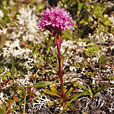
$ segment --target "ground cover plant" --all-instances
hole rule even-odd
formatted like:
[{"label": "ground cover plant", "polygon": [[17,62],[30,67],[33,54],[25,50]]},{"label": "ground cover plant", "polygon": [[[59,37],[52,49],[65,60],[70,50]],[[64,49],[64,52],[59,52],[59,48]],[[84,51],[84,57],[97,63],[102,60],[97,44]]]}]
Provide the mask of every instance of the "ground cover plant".
[{"label": "ground cover plant", "polygon": [[114,112],[114,2],[110,0],[50,0],[0,0],[0,114],[113,114]]}]

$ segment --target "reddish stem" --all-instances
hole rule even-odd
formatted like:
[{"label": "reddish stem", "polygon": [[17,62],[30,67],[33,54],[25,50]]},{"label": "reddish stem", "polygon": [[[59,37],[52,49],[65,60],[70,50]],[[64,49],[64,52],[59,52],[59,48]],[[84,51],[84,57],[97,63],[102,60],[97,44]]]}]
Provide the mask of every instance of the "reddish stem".
[{"label": "reddish stem", "polygon": [[59,74],[61,86],[62,97],[65,98],[64,86],[63,81],[62,68],[62,58],[60,52],[60,48],[62,40],[61,41],[61,36],[59,35],[60,36],[56,35],[55,36],[55,44],[57,47],[58,54],[59,68]]}]

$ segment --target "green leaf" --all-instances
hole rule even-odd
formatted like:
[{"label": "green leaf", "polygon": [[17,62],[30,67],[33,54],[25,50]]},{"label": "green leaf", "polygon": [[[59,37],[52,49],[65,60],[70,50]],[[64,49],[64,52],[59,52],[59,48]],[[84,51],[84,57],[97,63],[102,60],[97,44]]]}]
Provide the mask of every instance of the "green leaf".
[{"label": "green leaf", "polygon": [[4,114],[4,112],[1,108],[0,110],[0,114]]},{"label": "green leaf", "polygon": [[86,49],[85,54],[86,56],[91,57],[93,55],[87,50]]},{"label": "green leaf", "polygon": [[111,76],[105,76],[106,79],[110,80],[114,80],[114,74]]},{"label": "green leaf", "polygon": [[90,57],[95,55],[96,52],[98,52],[99,48],[98,46],[94,44],[88,43],[87,48],[87,50],[85,52],[86,56],[90,56]]},{"label": "green leaf", "polygon": [[105,90],[106,89],[113,87],[114,87],[114,83],[113,85],[110,85],[97,89],[94,94],[95,95],[100,92]]},{"label": "green leaf", "polygon": [[40,82],[39,82],[33,86],[36,88],[40,88],[45,87],[52,84],[54,82],[46,81],[42,81]]},{"label": "green leaf", "polygon": [[21,89],[17,89],[16,92],[20,95],[18,96],[22,96],[22,90]]},{"label": "green leaf", "polygon": [[90,43],[89,42],[87,49],[92,52],[98,51],[99,49],[99,47]]},{"label": "green leaf", "polygon": [[18,107],[19,106],[15,106],[11,109],[10,109],[9,113],[10,111],[10,113],[15,111]]},{"label": "green leaf", "polygon": [[84,93],[80,93],[78,94],[74,97],[65,105],[63,109],[59,114],[61,114],[72,102],[76,100],[80,97],[88,94],[86,93],[88,92],[82,92]]},{"label": "green leaf", "polygon": [[65,4],[67,0],[62,0],[62,3]]},{"label": "green leaf", "polygon": [[44,9],[45,7],[46,6],[42,3],[38,3],[38,6],[37,4],[36,8],[38,11]]},{"label": "green leaf", "polygon": [[45,62],[45,61],[40,53],[37,51],[37,53],[40,57],[43,62]]},{"label": "green leaf", "polygon": [[54,85],[50,85],[50,90],[54,92],[55,93],[59,93]]},{"label": "green leaf", "polygon": [[84,86],[78,83],[75,83],[74,85],[75,87],[78,86],[82,88],[83,90],[89,94],[88,88],[87,88]]},{"label": "green leaf", "polygon": [[68,49],[68,47],[67,47],[64,52],[63,55],[65,55]]},{"label": "green leaf", "polygon": [[5,76],[11,77],[9,76],[11,76],[11,72],[6,72]]},{"label": "green leaf", "polygon": [[66,93],[66,97],[68,97],[71,93],[73,90],[72,86]]},{"label": "green leaf", "polygon": [[88,90],[90,94],[89,93],[90,98],[93,98],[93,93],[90,87],[88,85]]},{"label": "green leaf", "polygon": [[[69,1],[70,7],[73,7],[77,2],[77,0],[71,0]],[[67,1],[68,1],[69,0],[67,0]]]},{"label": "green leaf", "polygon": [[114,27],[111,27],[111,32],[114,32]]},{"label": "green leaf", "polygon": [[[46,50],[47,56],[49,54],[52,43],[52,42],[53,41],[49,40],[49,44],[47,48],[47,52]],[[49,38],[50,40],[51,38],[51,37],[50,35]]]},{"label": "green leaf", "polygon": [[1,104],[0,107],[4,110],[2,111],[6,111],[6,107],[5,104]]},{"label": "green leaf", "polygon": [[108,59],[108,57],[103,55],[103,57],[102,55],[100,59],[99,57],[99,64],[103,65],[106,64],[106,63]]},{"label": "green leaf", "polygon": [[79,15],[80,14],[82,9],[84,5],[82,2],[81,4],[78,0],[78,10],[77,14]]},{"label": "green leaf", "polygon": [[104,19],[103,17],[103,21],[104,25],[110,25],[111,23],[108,17],[105,17]]},{"label": "green leaf", "polygon": [[86,87],[78,83],[75,83],[74,86],[78,86],[82,88],[90,97],[91,98],[93,98],[93,93],[90,87],[88,87],[90,86]]},{"label": "green leaf", "polygon": [[72,38],[73,37],[71,31],[69,30],[68,29],[66,33],[64,30],[62,37],[62,39],[68,40]]},{"label": "green leaf", "polygon": [[109,29],[108,25],[107,27],[106,25],[104,31],[106,33],[108,33]]},{"label": "green leaf", "polygon": [[80,24],[85,24],[86,22],[86,20],[82,19],[80,22]]},{"label": "green leaf", "polygon": [[84,114],[88,114],[83,111],[82,112]]},{"label": "green leaf", "polygon": [[52,95],[50,96],[55,96],[60,98],[62,97],[58,94],[54,92],[47,89],[46,89],[43,91],[47,94]]},{"label": "green leaf", "polygon": [[103,17],[104,5],[105,4],[97,3],[96,3],[94,7],[95,7],[94,10],[96,12],[94,12],[97,17],[101,17],[102,18]]}]

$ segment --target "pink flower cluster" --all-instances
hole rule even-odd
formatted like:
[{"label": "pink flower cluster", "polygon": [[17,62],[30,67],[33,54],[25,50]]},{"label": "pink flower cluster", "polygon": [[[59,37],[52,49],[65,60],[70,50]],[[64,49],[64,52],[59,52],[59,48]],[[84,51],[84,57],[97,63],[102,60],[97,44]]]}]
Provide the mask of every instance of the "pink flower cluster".
[{"label": "pink flower cluster", "polygon": [[40,27],[39,25],[40,30],[45,29],[43,28],[50,30],[51,32],[54,31],[55,33],[56,30],[61,31],[62,30],[66,31],[66,29],[67,29],[71,30],[72,28],[73,23],[72,22],[72,18],[69,12],[68,13],[65,9],[61,8],[63,9],[52,7],[50,9],[48,8],[46,9],[42,15],[42,16],[38,23],[39,23]]}]

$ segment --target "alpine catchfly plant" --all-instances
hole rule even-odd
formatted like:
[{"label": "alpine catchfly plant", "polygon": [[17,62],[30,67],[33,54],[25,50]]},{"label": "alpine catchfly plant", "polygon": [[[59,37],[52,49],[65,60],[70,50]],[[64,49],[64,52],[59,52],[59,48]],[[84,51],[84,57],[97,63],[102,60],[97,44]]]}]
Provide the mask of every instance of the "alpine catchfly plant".
[{"label": "alpine catchfly plant", "polygon": [[61,89],[62,95],[61,93],[62,98],[65,98],[65,94],[64,87],[63,83],[62,70],[63,57],[61,56],[60,49],[62,41],[61,35],[62,33],[62,31],[71,30],[72,28],[73,23],[72,22],[72,18],[69,12],[67,12],[64,8],[60,9],[62,8],[50,7],[52,8],[47,8],[44,12],[43,14],[42,12],[41,18],[38,23],[39,23],[39,28],[40,30],[45,29],[49,30],[52,34],[54,36],[54,40],[55,44],[57,47],[58,54],[59,68],[59,74],[61,85]]}]

